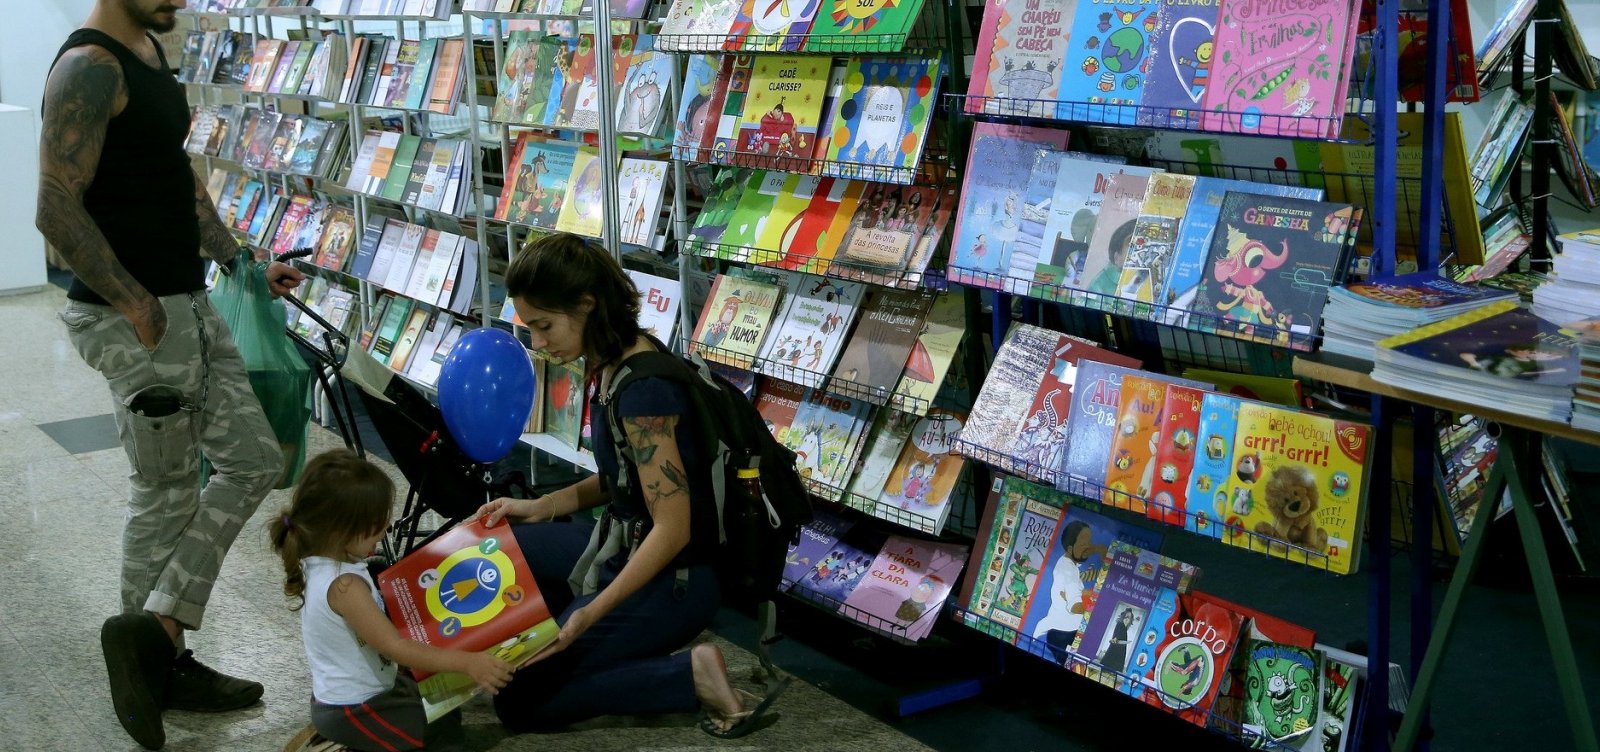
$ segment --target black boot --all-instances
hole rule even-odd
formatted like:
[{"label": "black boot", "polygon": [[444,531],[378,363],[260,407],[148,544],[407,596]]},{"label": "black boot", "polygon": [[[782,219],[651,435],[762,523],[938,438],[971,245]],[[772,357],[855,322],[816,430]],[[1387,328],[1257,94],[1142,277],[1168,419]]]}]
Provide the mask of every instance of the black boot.
[{"label": "black boot", "polygon": [[160,749],[165,742],[161,700],[166,693],[173,643],[156,617],[148,613],[117,615],[107,619],[102,628],[101,639],[115,712],[121,725],[138,744],[150,750]]},{"label": "black boot", "polygon": [[247,707],[259,701],[263,693],[263,687],[260,683],[228,676],[198,662],[188,649],[171,661],[166,683],[164,708],[198,712],[224,712]]}]

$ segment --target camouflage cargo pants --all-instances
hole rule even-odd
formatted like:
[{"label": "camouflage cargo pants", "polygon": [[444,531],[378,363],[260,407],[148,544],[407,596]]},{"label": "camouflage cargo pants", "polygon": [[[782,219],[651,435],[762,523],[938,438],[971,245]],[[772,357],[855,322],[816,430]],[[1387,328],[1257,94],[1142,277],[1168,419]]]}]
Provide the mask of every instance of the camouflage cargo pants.
[{"label": "camouflage cargo pants", "polygon": [[[282,453],[250,384],[240,355],[227,328],[203,291],[160,298],[168,319],[168,330],[153,352],[143,347],[129,321],[110,307],[70,301],[60,316],[79,355],[106,378],[113,398],[115,420],[131,466],[131,497],[123,538],[121,596],[123,612],[145,610],[172,618],[189,629],[198,629],[222,561],[242,527],[277,480],[283,465]],[[198,475],[201,452],[217,471],[202,488]],[[183,406],[175,411],[158,397],[177,395]]]}]

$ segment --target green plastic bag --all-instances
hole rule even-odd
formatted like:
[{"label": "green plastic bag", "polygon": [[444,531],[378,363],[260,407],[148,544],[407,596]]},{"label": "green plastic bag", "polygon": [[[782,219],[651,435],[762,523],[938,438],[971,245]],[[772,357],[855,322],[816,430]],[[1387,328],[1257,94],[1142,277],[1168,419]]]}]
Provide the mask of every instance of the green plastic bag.
[{"label": "green plastic bag", "polygon": [[[266,276],[267,262],[255,262],[248,251],[241,250],[231,275],[222,275],[210,294],[211,304],[228,326],[248,372],[249,380],[284,454],[285,470],[274,488],[289,488],[297,481],[305,461],[308,426],[311,415],[310,369],[286,331],[286,310],[283,302],[272,297]],[[209,477],[209,466],[200,477]]]}]

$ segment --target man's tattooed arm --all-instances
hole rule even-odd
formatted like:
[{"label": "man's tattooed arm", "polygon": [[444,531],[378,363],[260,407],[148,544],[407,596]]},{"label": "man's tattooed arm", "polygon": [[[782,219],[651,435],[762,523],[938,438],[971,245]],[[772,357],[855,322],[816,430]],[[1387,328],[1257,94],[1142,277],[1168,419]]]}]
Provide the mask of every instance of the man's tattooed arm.
[{"label": "man's tattooed arm", "polygon": [[64,53],[51,72],[46,85],[40,153],[40,183],[35,224],[48,241],[59,250],[77,278],[130,320],[147,346],[153,346],[165,330],[165,315],[156,298],[137,282],[117,260],[109,244],[84,207],[82,198],[94,179],[109,122],[126,96],[121,66],[112,54],[97,46],[81,46]]},{"label": "man's tattooed arm", "polygon": [[202,178],[196,172],[194,176],[196,209],[200,232],[200,252],[203,258],[208,258],[224,266],[233,263],[240,245],[224,224]]}]

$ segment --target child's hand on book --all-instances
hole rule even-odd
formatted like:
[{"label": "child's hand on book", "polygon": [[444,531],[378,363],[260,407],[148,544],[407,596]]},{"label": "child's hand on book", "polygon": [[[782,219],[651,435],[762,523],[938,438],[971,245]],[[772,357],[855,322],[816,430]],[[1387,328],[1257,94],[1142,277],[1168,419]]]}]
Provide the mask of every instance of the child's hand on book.
[{"label": "child's hand on book", "polygon": [[494,695],[509,682],[513,671],[510,665],[491,653],[463,653],[461,672],[467,674],[486,693]]}]

